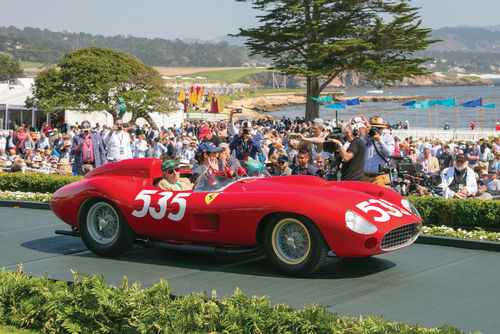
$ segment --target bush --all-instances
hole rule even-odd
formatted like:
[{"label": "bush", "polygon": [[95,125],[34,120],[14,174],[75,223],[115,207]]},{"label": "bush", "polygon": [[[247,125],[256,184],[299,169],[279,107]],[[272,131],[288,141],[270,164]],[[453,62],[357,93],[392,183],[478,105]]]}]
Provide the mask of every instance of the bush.
[{"label": "bush", "polygon": [[419,212],[422,218],[424,225],[428,225],[439,226],[443,225],[455,228],[463,228],[472,230],[478,227],[488,230],[500,230],[500,201],[490,200],[482,200],[470,199],[466,200],[460,199],[444,199],[432,197],[408,197]]},{"label": "bush", "polygon": [[0,190],[30,192],[49,193],[53,193],[60,188],[68,184],[76,181],[82,178],[81,176],[54,175],[40,174],[5,173],[4,173],[0,173]]},{"label": "bush", "polygon": [[217,299],[214,293],[209,297],[204,294],[192,294],[185,297],[173,297],[167,283],[163,281],[146,290],[142,290],[137,283],[129,287],[126,277],[120,287],[106,286],[103,276],[90,276],[83,274],[75,274],[75,281],[72,285],[61,281],[55,282],[46,277],[31,278],[23,274],[19,267],[17,272],[0,271],[0,323],[52,333],[68,332],[73,333],[206,333],[213,332],[236,333],[434,333],[462,333],[457,329],[445,325],[436,331],[400,323],[393,323],[380,317],[347,318],[329,312],[317,305],[305,306],[303,310],[297,310],[281,304],[273,305],[266,297],[248,297],[238,290],[232,296],[222,299]]}]

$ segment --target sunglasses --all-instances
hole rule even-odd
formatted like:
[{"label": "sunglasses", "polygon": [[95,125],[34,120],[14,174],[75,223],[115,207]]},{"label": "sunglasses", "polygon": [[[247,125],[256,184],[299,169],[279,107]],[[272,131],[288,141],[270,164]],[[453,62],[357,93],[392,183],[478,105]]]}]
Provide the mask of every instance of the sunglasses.
[{"label": "sunglasses", "polygon": [[284,164],[288,161],[278,161],[278,164]]},{"label": "sunglasses", "polygon": [[167,170],[167,174],[173,174],[175,172],[179,172],[180,170],[180,168],[176,168],[174,169],[169,169]]},{"label": "sunglasses", "polygon": [[85,125],[81,127],[83,128],[81,129],[87,129],[91,127],[89,125]]}]

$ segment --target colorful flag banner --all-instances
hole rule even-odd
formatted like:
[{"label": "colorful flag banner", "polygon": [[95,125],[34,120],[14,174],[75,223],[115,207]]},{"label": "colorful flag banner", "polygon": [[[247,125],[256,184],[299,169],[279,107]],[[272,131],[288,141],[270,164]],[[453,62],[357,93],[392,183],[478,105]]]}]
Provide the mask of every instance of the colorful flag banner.
[{"label": "colorful flag banner", "polygon": [[334,103],[336,104],[325,105],[326,108],[341,109],[345,109],[345,105],[344,104]]},{"label": "colorful flag banner", "polygon": [[419,102],[412,105],[406,108],[409,109],[417,109],[428,108],[429,106],[429,102],[428,100],[424,100],[424,101]]},{"label": "colorful flag banner", "polygon": [[484,108],[496,108],[496,104],[489,104],[484,106],[482,107]]},{"label": "colorful flag banner", "polygon": [[415,104],[417,102],[414,100],[406,102],[402,104],[400,105],[402,106],[411,106]]},{"label": "colorful flag banner", "polygon": [[345,101],[341,103],[349,106],[355,105],[359,105],[360,103],[359,97],[356,97],[356,98],[346,101]]},{"label": "colorful flag banner", "polygon": [[451,99],[437,100],[429,101],[434,103],[431,105],[439,105],[447,107],[455,107],[455,99],[453,98],[449,98]]},{"label": "colorful flag banner", "polygon": [[478,99],[469,101],[458,105],[459,106],[474,108],[477,107],[482,106],[482,98],[480,98]]},{"label": "colorful flag banner", "polygon": [[325,96],[327,97],[316,98],[312,97],[310,98],[318,102],[322,102],[331,103],[332,101],[331,96]]}]

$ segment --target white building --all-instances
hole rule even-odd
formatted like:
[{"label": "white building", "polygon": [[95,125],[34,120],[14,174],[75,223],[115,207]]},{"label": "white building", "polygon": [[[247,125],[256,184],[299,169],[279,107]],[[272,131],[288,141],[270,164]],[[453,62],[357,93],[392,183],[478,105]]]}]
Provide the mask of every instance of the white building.
[{"label": "white building", "polygon": [[[79,124],[84,120],[89,120],[93,126],[97,121],[101,125],[113,125],[114,115],[106,111],[83,112],[74,110],[67,110],[56,113],[45,114],[40,110],[25,107],[25,100],[33,95],[31,89],[34,83],[34,78],[21,78],[16,80],[11,84],[0,84],[0,130],[9,129],[13,123],[20,125],[24,123],[37,129],[45,122],[50,125],[56,120],[60,123],[65,123],[69,125]],[[167,115],[155,112],[150,114],[158,127],[169,127],[175,124],[178,126],[184,121],[185,115],[183,112],[183,107],[179,104],[179,109]],[[128,111],[123,118],[125,122],[131,119],[132,114]],[[147,122],[141,118],[136,121],[141,126]]]}]

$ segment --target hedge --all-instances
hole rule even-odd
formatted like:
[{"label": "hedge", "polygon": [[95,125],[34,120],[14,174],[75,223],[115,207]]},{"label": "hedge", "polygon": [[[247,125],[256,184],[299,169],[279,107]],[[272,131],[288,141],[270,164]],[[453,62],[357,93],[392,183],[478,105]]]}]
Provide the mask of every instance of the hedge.
[{"label": "hedge", "polygon": [[407,197],[414,205],[421,215],[424,225],[433,226],[439,226],[443,225],[455,228],[461,228],[471,230],[478,228],[482,228],[493,231],[500,230],[500,201],[496,200],[458,199],[446,199],[431,197]]},{"label": "hedge", "polygon": [[417,325],[409,326],[402,323],[392,323],[380,317],[370,316],[357,319],[344,317],[329,312],[319,305],[305,306],[301,311],[282,304],[273,305],[266,297],[248,297],[238,289],[231,297],[216,299],[215,291],[210,297],[203,293],[194,293],[184,297],[174,297],[168,285],[164,280],[146,290],[141,289],[137,282],[130,287],[125,277],[121,286],[117,287],[106,285],[103,276],[91,276],[84,274],[74,274],[74,284],[60,281],[53,281],[45,277],[31,278],[25,275],[20,266],[16,272],[0,271],[0,323],[50,333],[193,333],[388,333],[463,333],[457,329],[447,326],[436,329],[425,329]]},{"label": "hedge", "polygon": [[11,173],[0,173],[0,190],[30,192],[49,193],[53,193],[60,188],[70,183],[78,180],[82,178],[81,176],[53,175],[39,173],[33,174]]}]

